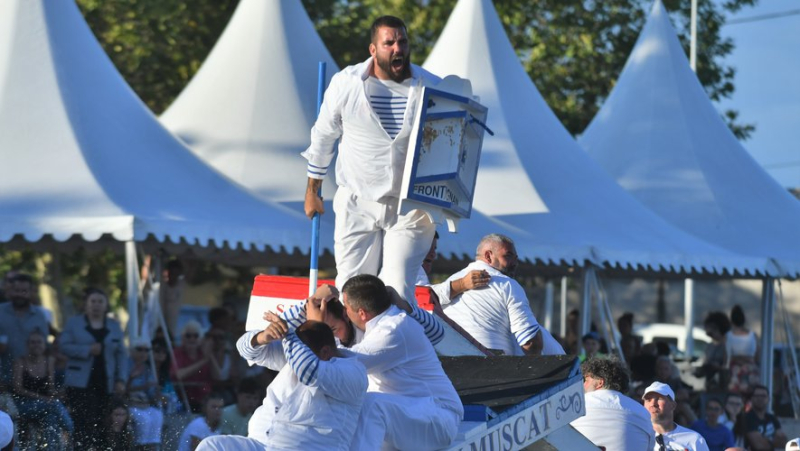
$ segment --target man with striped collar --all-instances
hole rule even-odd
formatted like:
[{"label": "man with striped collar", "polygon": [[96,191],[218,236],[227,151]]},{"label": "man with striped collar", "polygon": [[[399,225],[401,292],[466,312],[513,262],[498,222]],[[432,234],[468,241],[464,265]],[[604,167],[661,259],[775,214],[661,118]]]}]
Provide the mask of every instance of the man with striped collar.
[{"label": "man with striped collar", "polygon": [[435,226],[429,213],[418,209],[399,215],[398,206],[409,141],[414,122],[417,101],[423,87],[437,84],[441,79],[410,62],[411,54],[405,24],[399,18],[384,15],[375,21],[370,30],[370,58],[359,64],[347,67],[333,77],[327,91],[317,120],[311,132],[311,145],[301,155],[308,160],[307,174],[308,180],[304,209],[309,219],[316,213],[325,213],[318,191],[334,157],[335,143],[339,139],[336,173],[337,192],[332,203],[336,215],[334,236],[337,271],[336,286],[341,288],[346,281],[358,274],[376,275],[410,302],[414,303],[414,284],[420,263],[426,255],[435,232]]}]

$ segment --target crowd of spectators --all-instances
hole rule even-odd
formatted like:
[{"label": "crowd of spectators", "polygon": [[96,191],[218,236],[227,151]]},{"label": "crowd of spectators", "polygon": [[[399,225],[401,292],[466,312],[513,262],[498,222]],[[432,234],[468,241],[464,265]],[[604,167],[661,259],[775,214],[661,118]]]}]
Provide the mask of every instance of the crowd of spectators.
[{"label": "crowd of spectators", "polygon": [[[35,303],[37,288],[32,276],[12,271],[4,277],[0,302],[0,410],[9,414],[15,425],[15,442],[20,449],[54,449],[125,450],[192,449],[202,438],[213,433],[247,435],[247,423],[254,410],[261,402],[272,374],[265,369],[245,378],[247,364],[235,351],[235,340],[243,331],[243,325],[235,323],[227,309],[217,308],[209,312],[210,329],[204,333],[199,323],[190,321],[177,333],[168,334],[177,341],[171,354],[165,332],[159,329],[152,340],[139,338],[127,345],[120,323],[110,316],[108,298],[101,289],[87,288],[84,293],[81,313],[67,319],[61,332],[55,329],[42,308]],[[163,433],[171,429],[174,444]]]},{"label": "crowd of spectators", "polygon": [[[769,403],[769,389],[760,383],[758,360],[759,351],[757,335],[746,327],[746,319],[740,306],[734,306],[729,315],[718,311],[708,313],[704,320],[704,328],[711,342],[706,348],[703,361],[693,374],[702,379],[703,389],[696,389],[682,379],[680,372],[669,356],[670,350],[666,343],[642,343],[642,339],[633,334],[633,314],[627,313],[618,320],[624,361],[600,352],[606,345],[596,332],[591,332],[582,338],[586,399],[587,416],[572,424],[580,430],[612,445],[612,449],[620,449],[612,439],[628,433],[635,442],[641,410],[630,408],[630,399],[643,405],[650,414],[655,433],[656,449],[671,449],[670,440],[682,449],[703,449],[718,450],[736,449],[761,450],[783,449],[788,440],[776,416],[767,410]],[[617,411],[624,406],[628,416],[613,430],[608,429],[608,418],[623,415]],[[578,311],[573,311],[574,324],[577,324]],[[577,353],[573,347],[568,353]],[[622,403],[618,397],[625,395]]]},{"label": "crowd of spectators", "polygon": [[[167,331],[177,344],[170,353],[168,335],[159,329],[154,340],[138,339],[126,346],[121,325],[109,315],[108,297],[101,289],[86,288],[81,313],[67,320],[61,332],[54,329],[43,308],[34,302],[37,286],[30,276],[13,271],[5,276],[0,307],[0,408],[18,423],[18,443],[32,443],[34,448],[65,449],[72,446],[90,449],[125,449],[154,450],[163,448],[163,432],[177,420],[178,449],[191,449],[205,437],[214,434],[247,435],[248,421],[264,395],[270,376],[267,372],[254,375],[233,345],[244,330],[227,308],[214,308],[209,313],[209,330],[204,333],[201,324],[191,320],[178,331]],[[704,380],[705,390],[695,390],[682,380],[665,343],[645,343],[633,333],[633,314],[627,313],[619,317],[620,346],[624,357],[627,382],[610,384],[616,391],[643,405],[647,388],[658,382],[669,388],[670,417],[676,425],[688,427],[702,435],[711,450],[726,449],[734,444],[751,449],[766,449],[786,441],[776,417],[767,411],[767,392],[758,378],[758,339],[748,328],[741,307],[734,307],[730,315],[713,311],[705,317],[704,328],[711,341],[696,375]],[[585,363],[614,359],[596,330],[580,337],[577,332],[579,313],[573,310],[568,317],[568,332],[563,343],[567,353],[578,354]],[[352,325],[343,321],[333,332],[346,344],[353,338]],[[608,408],[610,392],[591,396],[598,408]],[[344,317],[344,313],[333,309],[332,317]]]}]

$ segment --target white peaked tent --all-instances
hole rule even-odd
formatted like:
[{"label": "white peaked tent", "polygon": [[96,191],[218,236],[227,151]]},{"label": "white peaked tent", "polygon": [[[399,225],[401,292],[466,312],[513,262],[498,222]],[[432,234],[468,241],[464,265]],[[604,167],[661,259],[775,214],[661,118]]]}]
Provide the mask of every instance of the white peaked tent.
[{"label": "white peaked tent", "polygon": [[707,241],[741,254],[770,258],[776,264],[772,275],[796,277],[800,272],[800,204],[764,171],[741,145],[723,121],[694,74],[661,2],[657,1],[632,53],[611,94],[581,138],[580,143],[599,164],[625,189],[653,211],[675,226]]},{"label": "white peaked tent", "polygon": [[[162,123],[182,139],[196,155],[221,172],[267,200],[299,204],[303,200],[306,186],[306,161],[298,154],[308,147],[311,129],[316,117],[318,62],[326,62],[328,81],[338,68],[317,33],[301,2],[297,0],[242,0],[217,43],[195,76],[175,101],[161,117]],[[334,177],[329,177],[323,186],[324,198],[331,198],[335,191]]]},{"label": "white peaked tent", "polygon": [[726,271],[753,275],[763,271],[766,262],[742,257],[709,244],[672,227],[645,208],[621,188],[580,148],[551,111],[522,67],[489,0],[459,0],[439,40],[425,64],[426,68],[439,75],[454,74],[471,80],[474,92],[489,109],[488,126],[494,130],[495,136],[485,136],[474,206],[481,211],[528,232],[537,243],[536,257],[545,263],[586,262],[624,268],[722,273]]},{"label": "white peaked tent", "polygon": [[[263,198],[279,202],[297,211],[302,211],[306,179],[306,160],[299,155],[309,144],[311,128],[315,122],[319,60],[327,63],[327,81],[338,70],[299,0],[242,0],[216,45],[191,82],[161,117],[162,123],[185,141],[198,157]],[[533,256],[526,249],[526,233],[475,212],[471,219],[461,222],[458,235],[443,234],[439,244],[439,253],[449,258],[472,258],[477,244],[483,235],[494,232],[515,236],[521,257]],[[333,212],[328,201],[320,233],[332,244]],[[333,198],[336,186],[331,171],[323,186],[323,197],[328,200]]]},{"label": "white peaked tent", "polygon": [[[127,85],[92,34],[73,1],[51,0],[7,0],[0,3],[0,159],[4,171],[0,181],[0,243],[15,240],[37,241],[48,235],[61,242],[77,235],[90,242],[105,236],[125,242],[129,268],[135,257],[134,241],[153,240],[193,245],[279,251],[308,248],[307,220],[282,205],[261,201],[200,161],[164,128]],[[129,285],[129,294],[135,302],[136,290]]]}]

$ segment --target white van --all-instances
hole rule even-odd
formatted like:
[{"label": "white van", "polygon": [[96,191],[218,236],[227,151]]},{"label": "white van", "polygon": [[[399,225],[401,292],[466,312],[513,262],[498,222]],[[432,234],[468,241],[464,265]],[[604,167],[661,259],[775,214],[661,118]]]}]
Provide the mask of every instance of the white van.
[{"label": "white van", "polygon": [[[656,341],[663,341],[671,346],[673,360],[685,360],[686,343],[686,327],[683,325],[660,323],[654,323],[634,326],[634,334],[642,336],[644,345]],[[705,349],[710,343],[710,337],[707,336],[704,329],[694,326],[692,334],[694,343],[693,359],[703,360]]]}]

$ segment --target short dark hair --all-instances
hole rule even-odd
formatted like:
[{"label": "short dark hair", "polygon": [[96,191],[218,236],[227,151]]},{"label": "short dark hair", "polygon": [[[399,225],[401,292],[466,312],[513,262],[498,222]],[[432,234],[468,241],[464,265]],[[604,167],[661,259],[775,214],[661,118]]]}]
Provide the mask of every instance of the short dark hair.
[{"label": "short dark hair", "polygon": [[237,388],[237,394],[259,394],[262,390],[261,386],[255,379],[251,378],[243,378],[240,382]]},{"label": "short dark hair", "polygon": [[203,400],[202,405],[204,409],[207,406],[210,401],[215,400],[220,400],[225,401],[225,397],[223,393],[219,391],[213,391],[207,395]]},{"label": "short dark hair", "polygon": [[24,273],[16,273],[10,278],[9,282],[14,283],[27,283],[31,286],[35,285],[33,277],[31,275]]},{"label": "short dark hair", "polygon": [[299,339],[315,353],[317,356],[324,346],[329,346],[336,350],[336,342],[331,328],[323,322],[308,320],[295,330]]},{"label": "short dark hair", "polygon": [[342,292],[347,295],[347,302],[354,310],[362,309],[367,312],[375,314],[379,314],[388,309],[391,305],[391,301],[387,292],[385,284],[377,277],[373,275],[364,274],[353,277],[346,282],[342,288]]},{"label": "short dark hair", "polygon": [[404,21],[394,16],[386,15],[378,18],[374,21],[370,28],[369,34],[370,42],[374,43],[378,29],[383,27],[394,28],[401,28],[405,31],[408,31]]},{"label": "short dark hair", "polygon": [[327,302],[326,307],[328,314],[332,315],[337,319],[344,321],[345,320],[345,316],[343,304],[338,300],[332,299]]},{"label": "short dark hair", "polygon": [[634,321],[634,314],[630,312],[626,312],[618,318],[617,323],[617,327],[621,329],[621,324],[625,323],[626,322],[630,323],[632,325]]},{"label": "short dark hair", "polygon": [[746,320],[744,312],[741,306],[737,304],[732,308],[731,312],[730,317],[732,324],[738,327],[744,326]]},{"label": "short dark hair", "polygon": [[762,390],[766,391],[769,396],[769,389],[767,386],[760,384],[755,384],[753,386],[752,384],[749,394],[752,397],[756,390],[762,389]]},{"label": "short dark hair", "polygon": [[731,323],[728,317],[724,312],[718,311],[709,312],[704,320],[704,326],[712,326],[716,327],[719,332],[724,335],[731,329]]},{"label": "short dark hair", "polygon": [[630,376],[627,368],[618,358],[590,358],[581,364],[581,369],[584,376],[589,375],[595,378],[603,380],[605,388],[624,393],[628,391],[630,380]]},{"label": "short dark hair", "polygon": [[108,299],[108,297],[106,293],[102,290],[98,288],[94,287],[88,287],[84,289],[84,300],[88,299],[91,295],[95,294],[99,294]]}]

